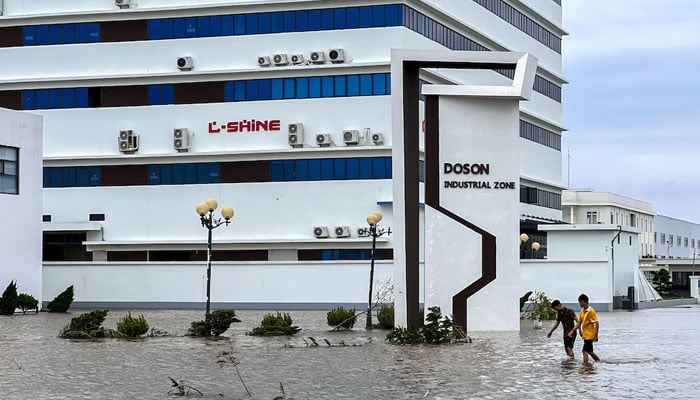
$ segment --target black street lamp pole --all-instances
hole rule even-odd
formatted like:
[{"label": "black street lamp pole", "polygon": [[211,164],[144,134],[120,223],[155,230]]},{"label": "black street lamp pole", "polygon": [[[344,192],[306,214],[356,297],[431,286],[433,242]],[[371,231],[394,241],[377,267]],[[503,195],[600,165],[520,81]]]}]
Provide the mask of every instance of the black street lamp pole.
[{"label": "black street lamp pole", "polygon": [[215,218],[213,212],[217,208],[218,204],[215,199],[210,199],[205,202],[198,204],[196,208],[197,212],[200,216],[202,226],[208,230],[207,251],[207,275],[206,298],[206,303],[205,318],[210,315],[211,271],[212,247],[212,230],[222,225],[228,225],[234,213],[233,208],[229,207],[230,206],[223,207],[221,213],[223,218]]},{"label": "black street lamp pole", "polygon": [[381,212],[375,211],[366,218],[369,225],[369,235],[372,236],[372,247],[370,257],[371,264],[370,265],[370,272],[369,289],[367,313],[366,326],[367,331],[372,329],[372,299],[373,287],[374,271],[376,247],[376,238],[385,234],[390,235],[391,233],[391,229],[386,230],[382,229],[378,229],[377,224],[382,218]]}]

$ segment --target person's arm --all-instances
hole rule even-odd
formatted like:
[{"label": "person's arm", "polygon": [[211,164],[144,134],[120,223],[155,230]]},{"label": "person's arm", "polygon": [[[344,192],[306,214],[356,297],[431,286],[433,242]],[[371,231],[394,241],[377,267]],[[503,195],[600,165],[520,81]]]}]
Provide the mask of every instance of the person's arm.
[{"label": "person's arm", "polygon": [[558,327],[560,323],[558,320],[557,320],[551,329],[547,334],[547,338],[550,338],[552,334]]},{"label": "person's arm", "polygon": [[574,327],[568,332],[568,336],[571,337],[572,337],[575,332],[579,329],[581,325],[581,321],[577,318],[576,319],[576,323]]},{"label": "person's arm", "polygon": [[599,323],[599,321],[595,321],[593,322],[595,330],[595,335],[593,340],[596,342],[598,341]]}]

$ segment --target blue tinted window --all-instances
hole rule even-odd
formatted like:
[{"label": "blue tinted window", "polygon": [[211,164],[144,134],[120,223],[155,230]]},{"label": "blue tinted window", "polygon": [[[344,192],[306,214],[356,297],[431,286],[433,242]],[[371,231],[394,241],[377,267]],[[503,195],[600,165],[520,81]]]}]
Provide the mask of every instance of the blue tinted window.
[{"label": "blue tinted window", "polygon": [[26,110],[36,109],[35,95],[35,91],[33,90],[24,90],[23,93],[22,108]]},{"label": "blue tinted window", "polygon": [[274,160],[270,162],[270,167],[271,175],[270,177],[271,181],[282,181],[283,179],[283,165],[282,161],[280,161]]},{"label": "blue tinted window", "polygon": [[218,163],[209,163],[209,183],[219,183],[220,181],[220,164]]},{"label": "blue tinted window", "polygon": [[62,185],[63,179],[63,175],[61,169],[62,168],[58,168],[54,167],[55,168],[48,168],[48,183],[47,187],[59,187]]},{"label": "blue tinted window", "polygon": [[174,102],[174,85],[172,84],[165,84],[161,86],[161,103],[164,104],[173,104]]},{"label": "blue tinted window", "polygon": [[294,180],[300,181],[309,180],[309,160],[295,160],[295,175]]},{"label": "blue tinted window", "polygon": [[48,43],[51,44],[57,44],[61,43],[62,40],[61,27],[60,25],[49,25],[49,39]]},{"label": "blue tinted window", "polygon": [[83,187],[89,186],[89,172],[88,167],[76,167],[75,170],[76,179],[75,177],[76,185],[76,186]]},{"label": "blue tinted window", "polygon": [[101,182],[101,168],[98,166],[94,166],[92,167],[88,167],[89,181],[89,185],[92,186],[99,186]]},{"label": "blue tinted window", "polygon": [[324,180],[329,180],[334,179],[333,163],[333,159],[322,159],[321,162],[321,179]]},{"label": "blue tinted window", "polygon": [[75,168],[73,167],[64,167],[63,170],[63,185],[66,186],[75,186]]},{"label": "blue tinted window", "polygon": [[222,16],[213,16],[209,17],[210,22],[209,33],[210,36],[218,36],[222,35]]},{"label": "blue tinted window", "polygon": [[346,77],[343,75],[339,76],[334,77],[334,94],[336,97],[345,96],[346,94]]},{"label": "blue tinted window", "polygon": [[165,164],[160,166],[160,183],[166,185],[173,184],[173,166],[170,164]]},{"label": "blue tinted window", "polygon": [[346,13],[344,8],[339,8],[341,9],[335,9],[334,12],[334,28],[337,29],[345,29],[346,25]]},{"label": "blue tinted window", "polygon": [[41,45],[48,44],[49,42],[49,29],[47,25],[38,25],[36,28],[36,44]]},{"label": "blue tinted window", "polygon": [[75,91],[76,98],[75,96],[76,107],[87,107],[88,105],[88,92],[87,88],[77,88]]},{"label": "blue tinted window", "polygon": [[379,74],[373,74],[373,92],[371,92],[375,95],[382,95],[386,94],[385,85],[386,87],[386,79],[385,74],[381,73],[377,73]]},{"label": "blue tinted window", "polygon": [[284,98],[286,99],[290,99],[295,98],[295,79],[293,78],[285,78],[284,81]]},{"label": "blue tinted window", "polygon": [[53,89],[49,90],[49,107],[52,108],[60,108],[61,106],[61,90],[59,89]]},{"label": "blue tinted window", "polygon": [[234,15],[234,34],[237,35],[242,35],[246,33],[246,29],[245,22],[246,24],[246,19],[245,15]]},{"label": "blue tinted window", "polygon": [[23,28],[23,45],[32,45],[36,44],[36,30],[34,26],[26,26],[24,27]]},{"label": "blue tinted window", "polygon": [[294,160],[284,160],[283,163],[283,180],[287,181],[291,181],[294,180],[295,176],[294,170],[295,168],[295,164]]},{"label": "blue tinted window", "polygon": [[372,10],[373,12],[373,18],[372,25],[375,27],[381,27],[386,25],[386,6],[382,5],[378,5],[380,6],[373,6]]},{"label": "blue tinted window", "polygon": [[257,34],[258,32],[258,14],[256,13],[246,14],[246,34]]},{"label": "blue tinted window", "polygon": [[198,36],[197,27],[197,18],[195,17],[187,17],[189,18],[185,18],[185,37],[194,37]]},{"label": "blue tinted window", "polygon": [[237,101],[244,101],[246,98],[246,81],[237,81],[235,82],[234,83],[234,100]]},{"label": "blue tinted window", "polygon": [[347,95],[350,96],[358,96],[360,93],[360,80],[358,75],[351,75],[347,76]]},{"label": "blue tinted window", "polygon": [[386,174],[385,162],[385,158],[373,158],[372,161],[373,178],[380,179],[384,179],[388,178]]},{"label": "blue tinted window", "polygon": [[70,89],[62,89],[61,91],[61,95],[62,101],[61,99],[62,107],[65,108],[71,108],[75,107],[75,89],[74,89],[68,88]]},{"label": "blue tinted window", "polygon": [[148,168],[148,183],[152,185],[155,185],[160,184],[160,166],[156,165],[150,165]]},{"label": "blue tinted window", "polygon": [[322,30],[321,29],[321,10],[310,10],[309,13],[309,30],[314,31]]},{"label": "blue tinted window", "polygon": [[333,171],[334,179],[346,179],[346,159],[334,159],[333,162]]},{"label": "blue tinted window", "polygon": [[198,36],[202,37],[209,36],[210,34],[210,17],[203,16],[205,17],[197,17],[197,30]]},{"label": "blue tinted window", "polygon": [[185,181],[185,176],[184,178],[185,173],[183,164],[176,164],[172,165],[172,183],[175,184],[183,184]]},{"label": "blue tinted window", "polygon": [[43,187],[45,188],[49,187],[49,176],[50,176],[48,168],[43,168]]},{"label": "blue tinted window", "polygon": [[359,162],[360,164],[360,178],[365,178],[365,179],[374,177],[373,176],[372,167],[372,159],[370,158],[361,158]]},{"label": "blue tinted window", "polygon": [[308,91],[308,78],[296,78],[296,92],[297,98],[307,98],[309,94]]},{"label": "blue tinted window", "polygon": [[295,19],[296,19],[295,23],[296,25],[295,30],[298,31],[308,31],[309,29],[309,12],[306,10],[299,10],[301,11],[296,11]]},{"label": "blue tinted window", "polygon": [[247,80],[246,83],[246,100],[250,101],[253,100],[257,100],[258,98],[258,81],[256,80]]},{"label": "blue tinted window", "polygon": [[258,33],[263,34],[270,33],[271,29],[271,14],[269,13],[259,13],[258,16],[258,22],[257,27]]},{"label": "blue tinted window", "polygon": [[391,178],[392,176],[392,158],[390,157],[385,157],[385,169],[387,177],[387,178]]},{"label": "blue tinted window", "polygon": [[196,182],[201,184],[208,183],[209,181],[209,163],[199,163],[197,164],[196,165]]},{"label": "blue tinted window", "polygon": [[402,6],[400,5],[387,5],[386,8],[386,26],[397,26],[402,24],[400,18]]},{"label": "blue tinted window", "polygon": [[360,95],[365,96],[372,95],[372,75],[370,74],[362,74],[360,77]]},{"label": "blue tinted window", "polygon": [[283,22],[283,13],[281,12],[275,12],[271,14],[271,32],[276,33],[282,32],[284,27]]},{"label": "blue tinted window", "polygon": [[62,43],[74,43],[75,41],[75,25],[73,24],[64,24],[63,27],[63,32]]},{"label": "blue tinted window", "polygon": [[360,170],[359,159],[355,158],[349,158],[346,162],[346,178],[349,179],[358,179],[360,175]]},{"label": "blue tinted window", "polygon": [[88,27],[86,23],[77,23],[79,24],[75,24],[75,42],[78,43],[84,43],[88,42]]},{"label": "blue tinted window", "polygon": [[100,24],[98,23],[89,23],[88,26],[88,42],[99,42],[100,40]]},{"label": "blue tinted window", "polygon": [[283,80],[280,78],[276,79],[272,79],[272,99],[282,99],[283,97]]},{"label": "blue tinted window", "polygon": [[36,90],[36,107],[39,109],[45,109],[49,108],[49,91],[45,89],[38,89],[40,90]]},{"label": "blue tinted window", "polygon": [[321,161],[318,159],[313,159],[308,161],[309,169],[309,180],[320,180],[321,176]]},{"label": "blue tinted window", "polygon": [[372,7],[370,6],[362,6],[364,7],[360,7],[360,27],[364,28],[373,26],[372,25]]},{"label": "blue tinted window", "polygon": [[173,37],[176,38],[184,38],[185,36],[185,19],[183,18],[174,18],[173,21]]},{"label": "blue tinted window", "polygon": [[359,11],[359,7],[349,7],[346,12],[347,18],[347,28],[358,28],[360,23],[359,20],[360,20]]},{"label": "blue tinted window", "polygon": [[175,37],[174,34],[174,20],[171,18],[165,18],[167,19],[162,19],[161,26],[161,35],[163,39],[171,39]]},{"label": "blue tinted window", "polygon": [[391,94],[391,75],[390,73],[386,73],[385,76],[385,82],[386,94],[389,95]]},{"label": "blue tinted window", "polygon": [[222,35],[228,36],[229,35],[233,35],[234,31],[234,20],[233,15],[226,15],[222,17]]},{"label": "blue tinted window", "polygon": [[321,29],[324,30],[329,30],[333,29],[334,22],[333,21],[334,16],[333,15],[333,10],[331,9],[323,9],[321,12]]},{"label": "blue tinted window", "polygon": [[324,76],[326,77],[322,77],[322,97],[333,97],[334,92],[333,87],[333,77],[331,76]]},{"label": "blue tinted window", "polygon": [[313,77],[309,78],[309,97],[313,98],[317,98],[321,96],[321,78],[319,77]]},{"label": "blue tinted window", "polygon": [[283,31],[286,32],[293,32],[295,29],[295,12],[293,11],[285,11],[284,14],[283,27]]},{"label": "blue tinted window", "polygon": [[160,85],[149,85],[148,90],[148,99],[149,105],[160,104],[160,102],[161,94]]},{"label": "blue tinted window", "polygon": [[321,259],[324,260],[332,260],[332,256],[333,254],[332,250],[322,250],[322,254]]},{"label": "blue tinted window", "polygon": [[197,171],[196,164],[188,163],[190,164],[184,164],[184,183],[188,184],[192,184],[197,182]]},{"label": "blue tinted window", "polygon": [[262,100],[267,100],[272,99],[272,84],[270,79],[261,79],[263,80],[259,80],[258,84],[259,88],[258,93],[259,91],[259,99]]}]

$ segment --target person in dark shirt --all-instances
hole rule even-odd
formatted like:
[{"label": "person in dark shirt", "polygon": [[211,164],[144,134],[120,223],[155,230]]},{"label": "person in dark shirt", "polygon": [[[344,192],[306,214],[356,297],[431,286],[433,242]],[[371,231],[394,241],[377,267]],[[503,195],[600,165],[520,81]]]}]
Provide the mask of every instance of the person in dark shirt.
[{"label": "person in dark shirt", "polygon": [[558,327],[560,323],[563,325],[563,336],[565,351],[570,358],[574,357],[573,347],[576,337],[576,332],[571,336],[567,335],[574,327],[578,321],[578,317],[574,311],[562,305],[559,300],[553,300],[551,307],[557,311],[557,317],[556,322],[549,332],[547,334],[547,338],[550,338],[552,334]]}]

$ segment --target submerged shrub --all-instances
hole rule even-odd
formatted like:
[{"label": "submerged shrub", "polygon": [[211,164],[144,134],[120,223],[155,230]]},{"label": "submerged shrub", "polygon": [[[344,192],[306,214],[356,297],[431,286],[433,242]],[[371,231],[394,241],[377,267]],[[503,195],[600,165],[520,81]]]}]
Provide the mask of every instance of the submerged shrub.
[{"label": "submerged shrub", "polygon": [[377,313],[378,326],[382,329],[394,329],[394,309],[393,305],[386,305],[386,304],[381,306],[381,307]]},{"label": "submerged shrub", "polygon": [[188,332],[188,335],[193,336],[200,336],[204,337],[211,336],[218,336],[220,335],[229,329],[231,324],[237,322],[242,322],[235,317],[235,310],[229,309],[223,309],[221,310],[216,310],[210,313],[205,319],[206,320],[195,321],[191,323],[191,327]]},{"label": "submerged shrub", "polygon": [[275,314],[264,314],[260,327],[256,327],[248,334],[255,335],[269,336],[282,335],[292,335],[297,333],[302,329],[297,326],[292,326],[292,319],[288,313],[281,314],[278,312]]},{"label": "submerged shrub", "polygon": [[18,295],[17,290],[16,281],[12,280],[8,285],[0,298],[0,315],[13,315],[18,305]]},{"label": "submerged shrub", "polygon": [[337,308],[333,309],[327,313],[327,325],[334,327],[342,328],[348,330],[352,329],[357,319],[356,312],[355,308],[346,310],[341,306]]},{"label": "submerged shrub", "polygon": [[137,337],[142,335],[148,332],[149,326],[146,320],[142,314],[136,318],[132,317],[131,313],[129,311],[127,315],[120,319],[117,325],[117,331],[122,334],[128,337]]},{"label": "submerged shrub", "polygon": [[412,344],[421,343],[438,344],[451,342],[453,338],[452,322],[449,317],[441,315],[441,308],[436,306],[430,308],[426,320],[427,322],[417,330],[413,329],[408,329],[401,327],[397,327],[388,333],[386,338],[390,343],[397,344]]},{"label": "submerged shrub", "polygon": [[36,313],[38,313],[38,300],[31,295],[24,293],[20,293],[17,298],[17,306],[24,314],[28,310],[35,310]]},{"label": "submerged shrub", "polygon": [[102,324],[106,318],[108,310],[96,310],[91,312],[85,313],[73,318],[68,326],[64,327],[60,334],[60,337],[67,338],[80,338],[101,337],[105,336]]},{"label": "submerged shrub", "polygon": [[67,312],[71,305],[73,301],[74,294],[73,285],[71,285],[65,290],[53,299],[47,306],[49,312],[63,313]]}]

